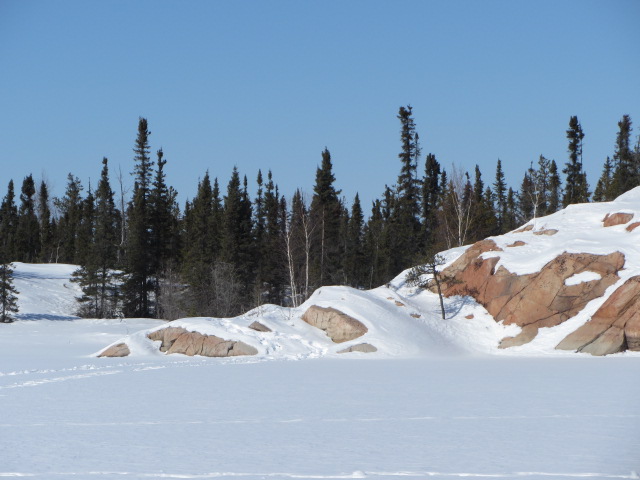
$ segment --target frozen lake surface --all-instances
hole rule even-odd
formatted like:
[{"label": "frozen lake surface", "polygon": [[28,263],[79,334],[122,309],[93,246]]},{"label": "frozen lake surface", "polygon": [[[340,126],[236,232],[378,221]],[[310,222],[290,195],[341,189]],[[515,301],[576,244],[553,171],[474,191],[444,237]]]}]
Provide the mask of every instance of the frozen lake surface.
[{"label": "frozen lake surface", "polygon": [[412,359],[322,358],[297,361],[253,359],[213,359],[175,355],[100,360],[91,355],[109,343],[141,329],[160,325],[154,320],[36,320],[0,326],[0,477],[30,477],[39,479],[178,478],[260,479],[285,478],[526,478],[636,478],[640,468],[640,357],[626,354],[602,358],[576,357],[453,356]]}]

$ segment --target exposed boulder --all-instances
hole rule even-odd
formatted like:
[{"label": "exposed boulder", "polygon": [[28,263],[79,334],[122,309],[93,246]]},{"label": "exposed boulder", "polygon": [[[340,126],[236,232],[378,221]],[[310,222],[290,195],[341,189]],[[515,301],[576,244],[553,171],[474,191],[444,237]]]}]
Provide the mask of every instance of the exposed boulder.
[{"label": "exposed boulder", "polygon": [[606,215],[603,220],[603,227],[609,227],[617,225],[625,224],[632,220],[635,214],[631,213],[626,213],[619,212],[615,213]]},{"label": "exposed boulder", "polygon": [[354,345],[339,351],[337,353],[341,354],[345,353],[356,352],[368,353],[372,353],[377,351],[376,347],[370,344],[366,343]]},{"label": "exposed boulder", "polygon": [[634,222],[630,224],[626,227],[626,229],[629,233],[630,232],[634,231],[636,228],[640,226],[640,222]]},{"label": "exposed boulder", "polygon": [[178,353],[190,356],[197,355],[212,357],[223,357],[247,355],[255,355],[259,352],[255,348],[240,341],[236,341],[226,340],[213,335],[208,335],[197,332],[190,332],[183,328],[179,327],[168,327],[150,333],[147,335],[149,339],[162,342],[159,350],[171,354]]},{"label": "exposed boulder", "polygon": [[526,244],[524,241],[518,240],[506,246],[509,247],[518,247],[526,245]]},{"label": "exposed boulder", "polygon": [[151,332],[146,336],[153,341],[161,341],[160,351],[165,352],[170,349],[173,344],[178,337],[183,334],[188,332],[186,329],[179,327],[167,327]]},{"label": "exposed boulder", "polygon": [[[443,294],[448,297],[455,295],[469,295],[486,308],[496,321],[503,321],[506,325],[515,324],[523,328],[521,333],[515,337],[505,338],[501,344],[502,348],[528,343],[536,336],[539,328],[555,326],[574,316],[590,301],[603,295],[605,290],[619,279],[617,272],[624,266],[624,255],[618,252],[607,255],[581,254],[564,253],[544,266],[541,271],[533,274],[519,275],[510,272],[502,266],[496,269],[499,257],[482,258],[481,254],[488,251],[501,251],[492,240],[484,240],[473,245],[458,259],[443,271]],[[580,283],[576,285],[565,285],[566,279],[585,270],[600,274],[600,279]]]},{"label": "exposed boulder", "polygon": [[312,304],[302,316],[302,320],[311,325],[324,331],[331,339],[334,343],[340,343],[352,340],[361,336],[368,332],[367,328],[363,323],[336,309],[332,308],[323,308]]},{"label": "exposed boulder", "polygon": [[558,231],[557,229],[545,229],[541,230],[535,231],[532,233],[535,235],[543,235],[550,236],[554,235],[559,232]]},{"label": "exposed boulder", "polygon": [[124,343],[118,343],[120,344],[110,346],[101,353],[98,357],[124,357],[130,355],[130,350],[128,346]]},{"label": "exposed boulder", "polygon": [[569,335],[555,347],[562,350],[574,350],[595,355],[604,355],[625,350],[631,350],[640,351],[640,275],[631,278],[618,288],[596,312],[588,322]]},{"label": "exposed boulder", "polygon": [[257,321],[255,321],[247,328],[249,328],[256,331],[268,333],[273,331],[268,327]]},{"label": "exposed boulder", "polygon": [[533,226],[534,225],[530,224],[519,229],[514,231],[514,233],[520,233],[533,230]]}]

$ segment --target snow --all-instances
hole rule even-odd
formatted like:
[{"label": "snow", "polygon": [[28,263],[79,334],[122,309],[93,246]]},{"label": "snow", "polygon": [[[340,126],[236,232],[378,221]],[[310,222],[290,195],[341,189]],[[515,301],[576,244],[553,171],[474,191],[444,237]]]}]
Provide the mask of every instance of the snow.
[{"label": "snow", "polygon": [[[439,300],[436,294],[405,285],[405,271],[387,285],[368,291],[337,286],[321,288],[295,310],[267,304],[232,319],[192,318],[177,320],[170,325],[251,344],[260,352],[256,356],[219,359],[162,354],[146,334],[170,324],[152,319],[90,320],[74,317],[77,285],[68,280],[76,266],[14,264],[20,311],[18,322],[0,326],[0,477],[67,478],[208,478],[248,480],[274,478],[525,478],[637,478],[640,471],[640,381],[640,352],[627,352],[602,358],[554,350],[559,341],[589,320],[610,294],[632,276],[640,274],[640,228],[629,233],[623,225],[605,228],[601,221],[608,212],[640,213],[640,187],[610,203],[577,205],[531,222],[532,231],[512,232],[493,239],[504,251],[484,254],[500,256],[499,264],[516,273],[534,273],[562,252],[606,254],[621,250],[627,260],[619,281],[575,316],[557,327],[543,328],[531,343],[503,350],[497,348],[501,338],[518,334],[519,327],[499,324],[469,296],[445,299],[446,320],[441,320]],[[368,333],[353,341],[335,345],[325,334],[300,319],[310,305],[337,308],[366,324]],[[106,346],[125,341],[132,351],[127,358],[95,358]],[[378,347],[376,353],[336,353],[363,341]],[[582,272],[566,280],[568,285],[597,280],[593,272]],[[467,248],[463,246],[441,253],[449,265]],[[257,332],[247,327],[256,320],[274,330],[270,333]],[[559,230],[554,236],[533,234],[545,228]],[[509,248],[517,239],[526,245]]]},{"label": "snow", "polygon": [[587,271],[586,271],[573,275],[565,280],[564,284],[567,286],[571,286],[578,285],[581,283],[600,280],[602,277],[599,273],[595,272]]},{"label": "snow", "polygon": [[161,325],[157,320],[128,319],[118,320],[23,321],[1,326],[0,352],[0,477],[24,476],[38,479],[163,478],[207,478],[251,480],[273,478],[406,478],[410,479],[471,477],[540,479],[588,477],[597,479],[630,478],[640,470],[640,415],[638,409],[640,358],[632,356],[519,358],[481,355],[362,360],[369,357],[314,358],[303,361],[270,360],[265,358],[221,359],[167,355],[107,359],[90,356],[100,346],[136,330]]}]

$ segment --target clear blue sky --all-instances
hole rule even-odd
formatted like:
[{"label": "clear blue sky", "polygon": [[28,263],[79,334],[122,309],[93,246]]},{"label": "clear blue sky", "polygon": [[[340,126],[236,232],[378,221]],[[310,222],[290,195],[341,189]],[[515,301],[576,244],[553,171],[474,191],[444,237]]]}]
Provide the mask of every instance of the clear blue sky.
[{"label": "clear blue sky", "polygon": [[640,5],[639,0],[565,1],[128,1],[44,1],[0,0],[0,197],[4,195],[10,177],[19,187],[25,175],[48,179],[56,195],[62,195],[68,171],[80,177],[84,184],[98,178],[103,155],[109,157],[112,173],[119,165],[127,174],[133,170],[132,150],[139,115],[149,119],[152,149],[164,148],[169,182],[179,191],[181,202],[194,195],[197,182],[207,169],[225,188],[234,164],[253,186],[258,169],[271,170],[282,192],[289,196],[297,185],[310,194],[322,150],[326,145],[332,153],[337,184],[349,202],[358,190],[368,213],[371,200],[396,181],[400,166],[398,106],[412,104],[424,154],[432,152],[448,170],[453,163],[470,172],[479,163],[486,183],[493,182],[496,160],[501,157],[509,185],[518,187],[525,169],[542,154],[562,165],[567,160],[565,131],[571,115],[578,115],[585,132],[584,161],[593,190],[606,155],[612,155],[618,121],[624,113],[632,116],[635,137],[640,131]]}]

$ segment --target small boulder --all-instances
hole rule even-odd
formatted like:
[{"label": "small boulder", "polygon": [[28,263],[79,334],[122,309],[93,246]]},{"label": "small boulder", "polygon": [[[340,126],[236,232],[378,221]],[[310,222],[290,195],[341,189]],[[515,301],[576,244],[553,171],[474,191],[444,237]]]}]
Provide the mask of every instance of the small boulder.
[{"label": "small boulder", "polygon": [[508,247],[518,247],[526,245],[526,243],[520,240],[519,240],[509,245],[506,246]]},{"label": "small boulder", "polygon": [[128,346],[124,343],[118,343],[120,344],[110,346],[101,353],[98,357],[125,357],[130,354],[130,350]]},{"label": "small boulder", "polygon": [[631,213],[626,213],[619,212],[615,213],[606,215],[603,220],[603,227],[609,227],[617,225],[625,224],[632,220],[635,214]]},{"label": "small boulder", "polygon": [[372,353],[377,351],[376,347],[370,344],[366,343],[354,345],[339,351],[337,353],[341,354],[344,353],[357,352],[368,353]]},{"label": "small boulder", "polygon": [[257,321],[254,321],[248,328],[259,332],[263,332],[267,333],[268,332],[272,332],[272,330],[268,327]]},{"label": "small boulder", "polygon": [[401,302],[396,300],[395,303],[396,306],[401,307],[405,307],[405,304]]},{"label": "small boulder", "polygon": [[626,229],[628,232],[632,232],[633,231],[639,226],[640,226],[640,222],[634,222],[632,223],[626,227]]},{"label": "small boulder", "polygon": [[336,309],[332,308],[323,308],[312,304],[302,316],[302,320],[311,325],[324,331],[331,339],[334,343],[342,343],[362,336],[369,331],[363,323]]},{"label": "small boulder", "polygon": [[542,230],[534,231],[533,234],[538,236],[543,235],[550,236],[554,235],[558,233],[558,230],[556,229],[544,229]]},{"label": "small boulder", "polygon": [[409,315],[413,318],[417,319],[421,318],[421,315],[417,313],[412,313]]},{"label": "small boulder", "polygon": [[521,233],[526,231],[530,231],[533,229],[533,225],[529,224],[531,225],[527,225],[519,229],[514,231],[514,233]]}]

